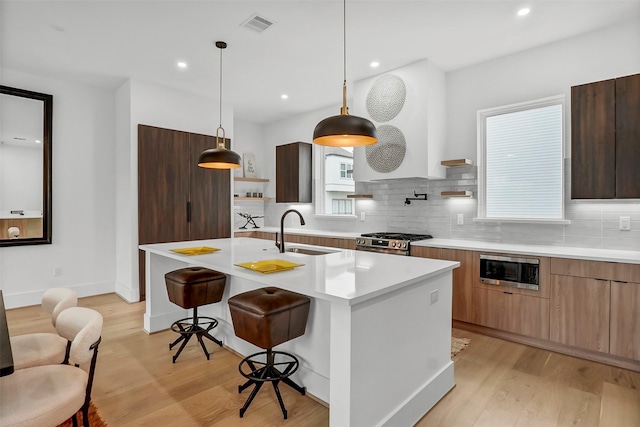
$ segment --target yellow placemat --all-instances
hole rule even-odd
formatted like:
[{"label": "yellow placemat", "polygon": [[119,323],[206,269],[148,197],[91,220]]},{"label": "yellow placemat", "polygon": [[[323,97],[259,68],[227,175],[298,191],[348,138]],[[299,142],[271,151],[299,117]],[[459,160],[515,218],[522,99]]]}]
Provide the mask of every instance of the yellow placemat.
[{"label": "yellow placemat", "polygon": [[207,254],[221,250],[217,248],[208,247],[204,246],[202,247],[194,247],[186,248],[172,249],[171,251],[185,255],[190,256],[196,255]]},{"label": "yellow placemat", "polygon": [[304,265],[284,260],[278,259],[274,259],[270,260],[265,260],[253,262],[241,263],[235,265],[265,274],[283,271],[291,270],[296,267]]}]

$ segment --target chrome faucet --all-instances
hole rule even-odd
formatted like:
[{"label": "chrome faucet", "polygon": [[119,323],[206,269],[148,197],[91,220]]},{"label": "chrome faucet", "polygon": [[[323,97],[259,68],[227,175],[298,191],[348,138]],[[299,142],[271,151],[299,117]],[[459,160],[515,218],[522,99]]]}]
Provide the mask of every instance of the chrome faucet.
[{"label": "chrome faucet", "polygon": [[299,216],[300,220],[300,224],[304,226],[305,225],[305,221],[301,213],[295,209],[291,209],[284,212],[281,218],[280,227],[280,243],[278,246],[278,237],[276,233],[276,244],[279,248],[279,253],[285,253],[284,225],[284,221],[286,216],[290,213],[294,212]]}]

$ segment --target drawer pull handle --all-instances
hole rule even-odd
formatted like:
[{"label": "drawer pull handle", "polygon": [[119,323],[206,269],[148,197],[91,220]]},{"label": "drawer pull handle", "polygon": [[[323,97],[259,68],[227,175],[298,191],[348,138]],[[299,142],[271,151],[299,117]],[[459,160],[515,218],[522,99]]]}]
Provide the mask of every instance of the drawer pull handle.
[{"label": "drawer pull handle", "polygon": [[504,294],[512,295],[514,293],[510,292],[503,291]]},{"label": "drawer pull handle", "polygon": [[614,280],[615,283],[627,284],[629,282],[624,281],[620,281]]}]

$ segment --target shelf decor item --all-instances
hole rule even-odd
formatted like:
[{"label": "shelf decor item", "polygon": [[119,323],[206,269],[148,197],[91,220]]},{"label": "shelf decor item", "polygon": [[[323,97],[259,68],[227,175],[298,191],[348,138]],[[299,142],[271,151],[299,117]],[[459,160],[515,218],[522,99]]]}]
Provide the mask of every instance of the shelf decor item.
[{"label": "shelf decor item", "polygon": [[[214,43],[220,50],[220,81],[219,112],[220,123],[216,131],[216,148],[212,149],[208,149],[201,153],[198,162],[198,166],[203,168],[220,169],[228,169],[239,168],[241,165],[241,160],[239,155],[233,151],[226,149],[225,144],[225,131],[222,125],[222,51],[227,47],[227,43],[223,41],[218,41]],[[222,137],[220,138],[220,131],[222,131]]]},{"label": "shelf decor item", "polygon": [[251,153],[243,153],[244,177],[245,178],[257,178],[256,162],[255,158],[255,154]]},{"label": "shelf decor item", "polygon": [[316,125],[313,135],[313,142],[319,145],[327,146],[342,147],[369,146],[378,142],[376,128],[372,122],[365,118],[349,115],[346,99],[347,99],[346,78],[346,0],[343,3],[343,104],[340,110],[340,115],[332,116],[321,121]]}]

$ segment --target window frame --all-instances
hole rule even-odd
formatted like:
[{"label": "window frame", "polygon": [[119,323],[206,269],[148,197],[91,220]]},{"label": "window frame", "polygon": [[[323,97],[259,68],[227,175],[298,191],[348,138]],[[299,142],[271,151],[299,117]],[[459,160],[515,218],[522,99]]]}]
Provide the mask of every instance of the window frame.
[{"label": "window frame", "polygon": [[313,144],[314,186],[314,193],[313,197],[314,203],[314,216],[323,219],[345,221],[356,221],[356,213],[357,205],[355,202],[353,205],[354,214],[331,214],[325,213],[326,207],[324,201],[325,171],[325,153],[324,146]]},{"label": "window frame", "polygon": [[[477,217],[473,221],[482,222],[508,222],[531,223],[553,223],[566,224],[570,222],[565,219],[565,173],[564,169],[566,137],[567,130],[566,125],[566,95],[557,95],[549,97],[518,103],[484,109],[477,111],[477,136],[478,190],[478,206]],[[560,162],[561,186],[560,191],[561,207],[561,218],[536,218],[486,217],[486,210],[486,147],[486,118],[494,116],[546,107],[560,104],[562,121]]]}]

